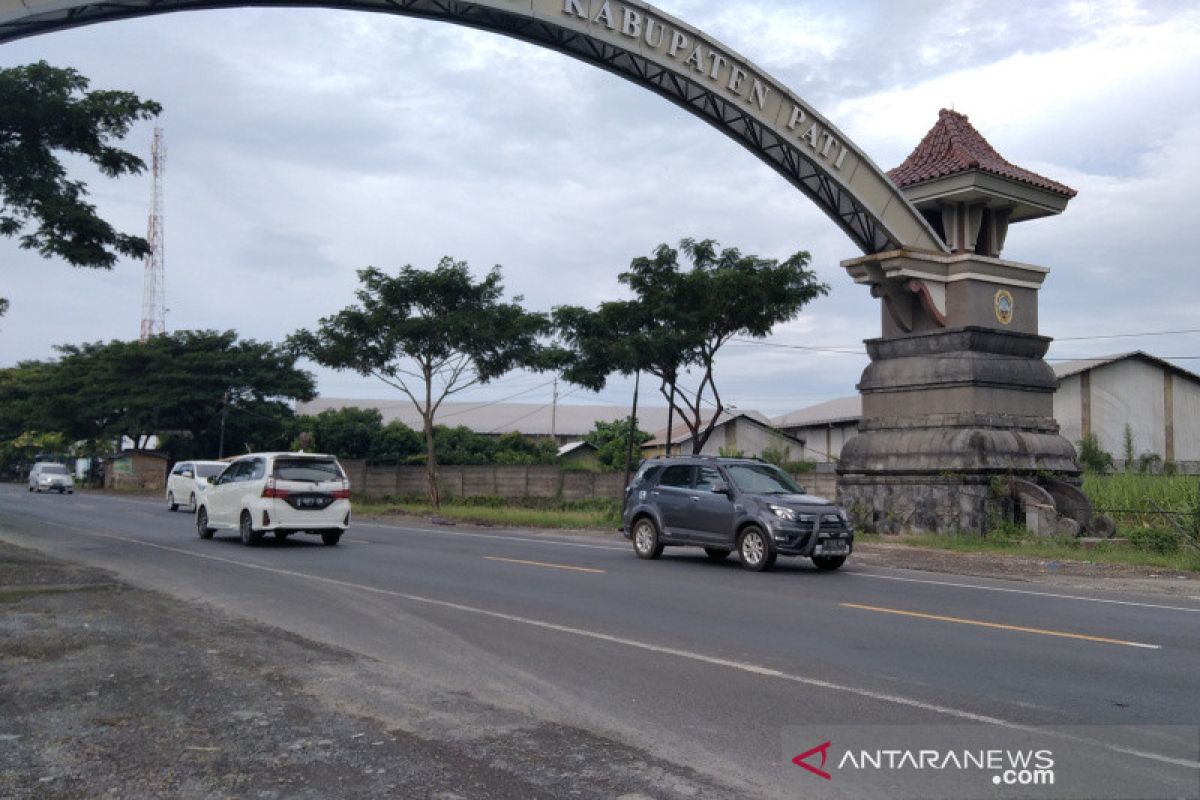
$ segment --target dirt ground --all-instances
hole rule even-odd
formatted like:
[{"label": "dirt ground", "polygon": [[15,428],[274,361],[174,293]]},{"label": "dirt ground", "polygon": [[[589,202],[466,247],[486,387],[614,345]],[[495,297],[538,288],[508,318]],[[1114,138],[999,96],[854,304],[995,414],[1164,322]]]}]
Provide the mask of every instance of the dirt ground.
[{"label": "dirt ground", "polygon": [[[468,697],[446,696],[429,708],[456,734],[420,734],[389,727],[351,700],[355,685],[403,697],[405,686],[368,659],[297,638],[279,630],[238,621],[209,609],[196,609],[166,596],[123,585],[106,572],[52,560],[32,551],[0,543],[0,799],[52,798],[432,798],[565,798],[734,797],[733,791],[673,765],[661,764],[623,745],[575,729],[541,723],[499,709],[481,708]],[[351,688],[349,692],[326,691],[333,684]]]},{"label": "dirt ground", "polygon": [[1063,589],[1119,591],[1180,596],[1200,596],[1200,575],[1190,572],[1080,560],[1050,560],[1005,554],[965,553],[915,547],[899,543],[857,543],[852,557],[853,563],[870,566],[899,568],[957,575],[998,578],[1031,582]]},{"label": "dirt ground", "polygon": [[[430,701],[371,660],[120,583],[107,572],[54,560],[33,551],[0,543],[0,798],[438,798],[700,798],[737,797],[737,790],[578,729],[543,723],[453,694]],[[1107,589],[1192,597],[1200,595],[1195,576],[1118,565],[955,553],[875,543],[860,546],[853,557],[857,564],[944,573],[1024,580],[1034,588]],[[394,726],[378,710],[383,698],[406,697],[438,724]]]}]

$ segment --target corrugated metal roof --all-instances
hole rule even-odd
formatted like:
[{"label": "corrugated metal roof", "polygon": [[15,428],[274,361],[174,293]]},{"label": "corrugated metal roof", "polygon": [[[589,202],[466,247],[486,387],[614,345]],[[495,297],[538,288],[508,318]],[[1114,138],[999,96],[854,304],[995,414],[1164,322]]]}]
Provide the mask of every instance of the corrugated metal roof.
[{"label": "corrugated metal roof", "polygon": [[[731,411],[727,410],[722,413],[714,430],[738,418],[745,418],[752,422],[768,428],[773,427],[769,419],[759,412],[751,410],[741,410]],[[672,445],[680,444],[691,440],[691,434],[686,425],[681,423],[672,426]],[[651,448],[666,445],[667,430],[664,426],[654,433],[654,437],[643,444],[642,448]],[[701,430],[706,426],[711,417],[704,420]],[[679,415],[675,414],[675,419],[679,419]]]},{"label": "corrugated metal roof", "polygon": [[1099,357],[1092,359],[1084,359],[1053,363],[1052,367],[1059,380],[1093,369],[1131,358],[1135,358],[1160,367],[1191,380],[1200,383],[1200,376],[1163,359],[1139,350]]},{"label": "corrugated metal roof", "polygon": [[[475,432],[501,434],[516,431],[527,435],[550,436],[552,429],[552,404],[444,402],[435,417],[435,424],[451,427],[464,426]],[[423,427],[421,416],[409,399],[383,400],[320,397],[310,401],[297,403],[296,414],[315,415],[325,410],[354,407],[379,410],[385,424],[397,420],[419,431]],[[606,405],[559,404],[554,414],[553,429],[557,435],[581,437],[592,431],[597,420],[608,422],[628,418],[630,407]],[[661,407],[639,407],[638,424],[641,429],[652,431],[666,426],[668,409]]]},{"label": "corrugated metal roof", "polygon": [[793,428],[856,421],[862,418],[862,400],[860,395],[852,395],[827,401],[774,418],[771,423],[778,428]]}]

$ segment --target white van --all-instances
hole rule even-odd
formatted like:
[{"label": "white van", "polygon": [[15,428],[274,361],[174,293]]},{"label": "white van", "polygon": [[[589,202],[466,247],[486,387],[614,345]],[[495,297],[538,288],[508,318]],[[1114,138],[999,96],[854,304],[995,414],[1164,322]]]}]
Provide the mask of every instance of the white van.
[{"label": "white van", "polygon": [[74,493],[74,480],[65,466],[59,463],[47,462],[37,462],[31,469],[28,480],[28,488],[29,492],[56,491],[60,493]]}]

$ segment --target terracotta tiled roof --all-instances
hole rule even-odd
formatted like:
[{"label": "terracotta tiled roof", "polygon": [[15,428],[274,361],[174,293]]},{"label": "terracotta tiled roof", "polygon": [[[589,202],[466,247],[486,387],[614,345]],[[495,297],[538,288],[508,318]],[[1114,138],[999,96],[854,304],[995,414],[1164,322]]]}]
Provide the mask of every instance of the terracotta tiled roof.
[{"label": "terracotta tiled roof", "polygon": [[1069,187],[1012,164],[999,155],[986,140],[970,123],[967,116],[951,110],[941,109],[938,121],[903,163],[888,172],[889,177],[901,188],[970,170],[976,169],[1070,197],[1078,193]]}]

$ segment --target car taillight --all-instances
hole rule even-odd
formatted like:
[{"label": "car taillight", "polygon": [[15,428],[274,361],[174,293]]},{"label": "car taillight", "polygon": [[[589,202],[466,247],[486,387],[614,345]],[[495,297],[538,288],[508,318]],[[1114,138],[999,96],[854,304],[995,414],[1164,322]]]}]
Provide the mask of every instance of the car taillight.
[{"label": "car taillight", "polygon": [[284,499],[289,496],[290,492],[284,489],[280,489],[276,487],[273,481],[269,481],[264,487],[261,497],[266,498]]},{"label": "car taillight", "polygon": [[340,499],[350,499],[350,490],[347,488],[343,489],[336,490],[331,494],[335,500]]}]

